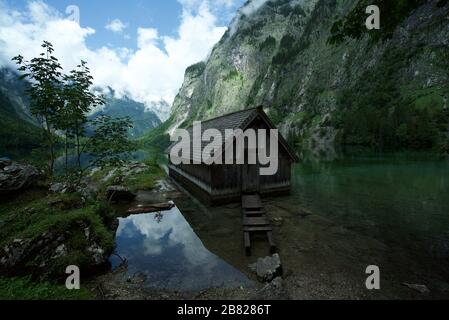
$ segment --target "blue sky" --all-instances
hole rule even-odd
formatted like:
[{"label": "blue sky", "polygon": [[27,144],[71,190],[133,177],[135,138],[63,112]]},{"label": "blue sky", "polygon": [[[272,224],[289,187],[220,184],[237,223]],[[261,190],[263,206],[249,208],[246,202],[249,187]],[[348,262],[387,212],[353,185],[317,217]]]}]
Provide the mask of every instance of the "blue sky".
[{"label": "blue sky", "polygon": [[[178,30],[183,10],[190,6],[181,4],[179,0],[60,0],[46,0],[45,3],[63,13],[65,13],[66,8],[71,5],[75,5],[79,7],[80,11],[80,25],[86,27],[90,27],[96,30],[95,36],[87,38],[87,43],[93,49],[97,49],[102,46],[106,45],[116,47],[123,47],[136,48],[137,27],[149,27],[158,29],[160,35],[169,36],[175,36]],[[244,0],[218,1],[222,5],[212,4],[216,1],[212,0],[210,6],[220,25],[227,26],[237,10],[244,2]],[[117,18],[127,26],[123,32],[118,34],[106,29],[105,26]],[[29,0],[6,0],[5,2],[11,7],[21,10],[26,10]],[[184,2],[193,4],[190,9],[195,12],[201,2],[189,0]]]},{"label": "blue sky", "polygon": [[[96,87],[112,87],[119,96],[127,95],[134,99],[147,105],[163,100],[170,104],[182,85],[185,69],[192,64],[205,60],[213,47],[220,39],[234,16],[245,0],[77,0],[0,0],[0,66],[15,67],[11,61],[11,57],[21,54],[28,60],[40,54],[40,45],[44,40],[52,42],[55,48],[55,53],[66,71],[74,69],[81,59],[87,61],[92,71]],[[80,11],[79,23],[66,14],[66,8],[74,4]],[[261,2],[266,0],[255,0]]]}]

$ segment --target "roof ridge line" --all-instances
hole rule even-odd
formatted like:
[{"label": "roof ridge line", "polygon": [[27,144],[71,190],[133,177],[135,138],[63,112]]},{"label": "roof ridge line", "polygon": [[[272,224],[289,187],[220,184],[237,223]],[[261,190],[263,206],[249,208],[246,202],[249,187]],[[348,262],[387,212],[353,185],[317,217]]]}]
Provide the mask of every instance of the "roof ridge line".
[{"label": "roof ridge line", "polygon": [[[209,122],[226,117],[240,113],[251,111],[254,111],[259,109],[261,107],[252,107],[254,108],[250,108],[226,114],[208,120],[200,121],[201,123],[205,123]],[[193,128],[193,126],[190,126],[185,129],[188,129]]]}]

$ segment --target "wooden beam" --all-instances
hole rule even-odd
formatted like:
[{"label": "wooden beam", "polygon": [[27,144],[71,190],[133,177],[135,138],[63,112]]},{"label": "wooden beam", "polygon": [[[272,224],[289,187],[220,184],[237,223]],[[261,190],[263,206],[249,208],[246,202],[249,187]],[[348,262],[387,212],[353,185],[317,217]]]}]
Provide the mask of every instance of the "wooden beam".
[{"label": "wooden beam", "polygon": [[163,211],[167,211],[172,209],[176,206],[173,202],[169,202],[167,203],[163,203],[155,204],[147,206],[141,206],[129,208],[127,211],[128,214],[140,214],[158,212]]}]

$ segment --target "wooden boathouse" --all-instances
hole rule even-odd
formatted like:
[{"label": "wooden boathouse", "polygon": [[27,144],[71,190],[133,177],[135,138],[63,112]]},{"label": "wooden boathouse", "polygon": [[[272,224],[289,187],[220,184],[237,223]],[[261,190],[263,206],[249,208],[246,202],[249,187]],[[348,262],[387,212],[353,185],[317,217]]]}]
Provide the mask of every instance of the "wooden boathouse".
[{"label": "wooden boathouse", "polygon": [[[170,176],[182,186],[194,195],[212,205],[216,205],[241,201],[243,195],[249,194],[270,195],[270,196],[288,194],[291,188],[291,176],[292,164],[297,161],[297,157],[279,132],[278,141],[278,170],[276,174],[271,176],[260,175],[260,164],[246,164],[240,165],[218,164],[206,165],[202,159],[201,155],[196,155],[192,149],[190,153],[190,160],[201,158],[201,164],[186,164],[174,165],[170,160],[168,167]],[[202,132],[208,129],[217,129],[225,137],[225,129],[240,129],[244,131],[248,129],[276,129],[271,121],[261,107],[224,115],[201,123]],[[168,154],[177,143],[175,143],[166,150]],[[271,139],[267,138],[266,150],[270,150],[268,144]],[[224,149],[226,141],[224,137],[222,143]],[[245,154],[247,154],[247,144],[245,144]],[[187,130],[192,133],[192,127]],[[203,149],[206,143],[202,142]]]}]

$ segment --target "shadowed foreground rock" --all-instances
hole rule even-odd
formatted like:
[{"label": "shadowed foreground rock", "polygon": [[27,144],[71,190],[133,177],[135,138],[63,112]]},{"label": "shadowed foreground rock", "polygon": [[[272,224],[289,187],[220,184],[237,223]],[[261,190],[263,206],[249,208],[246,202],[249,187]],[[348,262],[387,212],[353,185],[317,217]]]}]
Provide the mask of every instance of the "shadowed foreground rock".
[{"label": "shadowed foreground rock", "polygon": [[109,186],[107,190],[107,199],[112,202],[131,201],[135,199],[136,195],[133,193],[127,188],[123,186]]},{"label": "shadowed foreground rock", "polygon": [[22,165],[5,158],[0,158],[0,195],[6,195],[15,193],[21,191],[30,187],[34,185],[42,176],[41,172],[33,166],[27,165]]},{"label": "shadowed foreground rock", "polygon": [[[80,219],[69,224],[67,230],[49,230],[34,238],[18,238],[5,245],[0,248],[0,274],[4,274],[14,276],[28,274],[32,274],[47,279],[49,278],[54,279],[64,275],[65,265],[69,265],[76,262],[72,257],[82,248],[74,248],[72,238],[77,237],[78,241],[86,242],[89,245],[83,249],[84,265],[80,266],[85,271],[89,271],[101,267],[107,263],[107,259],[111,252],[110,248],[104,248],[93,233],[91,228],[88,223]],[[80,237],[85,238],[80,241]]]}]

